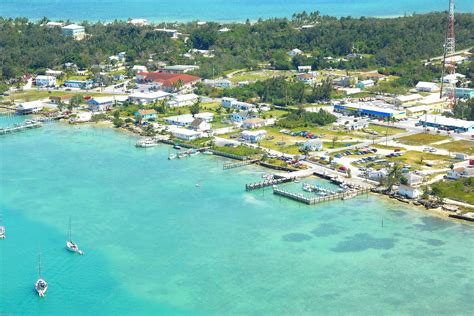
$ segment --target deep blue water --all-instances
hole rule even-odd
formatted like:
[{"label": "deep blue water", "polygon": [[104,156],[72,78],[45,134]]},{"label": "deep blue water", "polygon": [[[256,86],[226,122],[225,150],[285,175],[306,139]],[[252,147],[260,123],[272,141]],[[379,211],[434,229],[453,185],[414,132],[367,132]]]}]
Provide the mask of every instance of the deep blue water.
[{"label": "deep blue water", "polygon": [[[89,20],[94,21],[100,20],[107,21],[118,19],[123,20],[130,18],[145,18],[151,21],[186,21],[197,20],[234,21],[257,20],[258,18],[289,17],[296,12],[309,11],[319,11],[323,14],[335,16],[397,16],[406,14],[448,10],[448,0],[400,0],[396,1],[384,0],[0,0],[0,16],[7,17],[27,17],[31,19],[39,19],[46,16],[52,19],[69,19],[75,21]],[[474,0],[457,0],[456,8],[458,12],[474,12]]]}]

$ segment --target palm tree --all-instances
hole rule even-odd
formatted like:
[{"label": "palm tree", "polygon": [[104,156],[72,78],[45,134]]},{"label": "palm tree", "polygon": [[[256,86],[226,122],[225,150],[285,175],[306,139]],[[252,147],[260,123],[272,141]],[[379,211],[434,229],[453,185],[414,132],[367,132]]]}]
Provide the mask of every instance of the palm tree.
[{"label": "palm tree", "polygon": [[400,182],[400,180],[402,176],[402,165],[400,164],[395,164],[390,170],[389,175],[388,173],[386,181],[387,185],[387,192],[391,192],[394,185]]}]

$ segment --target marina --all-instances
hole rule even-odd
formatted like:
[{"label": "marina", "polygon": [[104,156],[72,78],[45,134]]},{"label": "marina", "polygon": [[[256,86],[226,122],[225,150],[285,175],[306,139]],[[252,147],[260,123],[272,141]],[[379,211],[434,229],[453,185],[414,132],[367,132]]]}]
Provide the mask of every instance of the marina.
[{"label": "marina", "polygon": [[24,123],[20,124],[14,124],[13,126],[2,128],[0,128],[0,135],[16,133],[16,132],[20,132],[31,129],[39,128],[43,126],[41,122],[27,120]]},{"label": "marina", "polygon": [[318,204],[323,202],[327,202],[337,200],[345,200],[353,198],[361,194],[367,194],[371,191],[367,189],[353,189],[346,192],[339,193],[335,193],[323,196],[317,197],[307,197],[303,195],[305,194],[299,193],[295,193],[291,192],[281,189],[274,185],[273,190],[273,194],[277,195],[299,202],[309,205],[313,205]]}]

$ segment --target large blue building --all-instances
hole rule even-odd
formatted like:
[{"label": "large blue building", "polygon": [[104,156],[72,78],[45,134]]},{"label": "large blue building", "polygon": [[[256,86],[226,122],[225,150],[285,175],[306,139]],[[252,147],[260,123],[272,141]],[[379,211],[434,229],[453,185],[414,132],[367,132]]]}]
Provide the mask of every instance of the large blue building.
[{"label": "large blue building", "polygon": [[334,107],[334,111],[340,113],[347,115],[362,116],[366,116],[374,118],[392,118],[399,119],[406,118],[406,110],[396,110],[391,108],[387,108],[373,105],[364,103],[350,103],[348,104],[336,104]]}]

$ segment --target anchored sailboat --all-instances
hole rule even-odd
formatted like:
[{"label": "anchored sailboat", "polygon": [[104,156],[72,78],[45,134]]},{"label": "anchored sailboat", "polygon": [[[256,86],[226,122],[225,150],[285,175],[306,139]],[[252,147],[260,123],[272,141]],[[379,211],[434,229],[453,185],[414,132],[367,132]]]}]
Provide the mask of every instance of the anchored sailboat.
[{"label": "anchored sailboat", "polygon": [[71,216],[69,219],[69,220],[68,241],[67,239],[66,246],[67,250],[78,253],[78,254],[83,255],[83,251],[79,249],[77,244],[72,241],[71,224]]},{"label": "anchored sailboat", "polygon": [[2,239],[6,238],[6,230],[5,226],[2,225],[2,213],[0,209],[0,239]]},{"label": "anchored sailboat", "polygon": [[42,278],[41,271],[41,253],[39,254],[38,273],[38,279],[35,284],[35,289],[40,297],[44,297],[48,289],[48,285],[46,281]]}]

